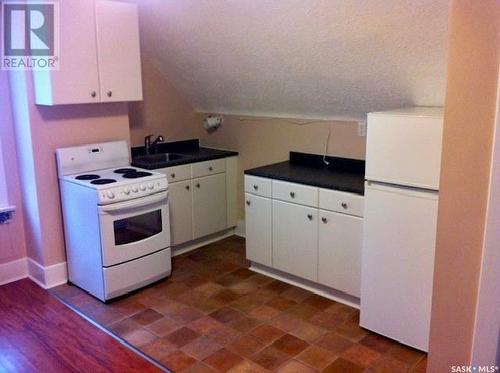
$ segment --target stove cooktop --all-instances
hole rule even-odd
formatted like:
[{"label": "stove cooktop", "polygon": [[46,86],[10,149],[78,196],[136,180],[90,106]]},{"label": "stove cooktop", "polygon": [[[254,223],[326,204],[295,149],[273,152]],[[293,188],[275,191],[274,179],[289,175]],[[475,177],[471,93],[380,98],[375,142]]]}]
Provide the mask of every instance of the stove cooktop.
[{"label": "stove cooktop", "polygon": [[95,174],[85,174],[74,177],[78,180],[95,180],[100,178],[100,176]]},{"label": "stove cooktop", "polygon": [[98,189],[107,186],[107,184],[114,184],[113,187],[135,183],[147,183],[151,180],[166,176],[164,174],[148,170],[146,170],[134,167],[120,167],[116,168],[112,168],[103,170],[93,170],[85,173],[73,175],[65,176],[64,179],[81,185]]},{"label": "stove cooktop", "polygon": [[131,171],[133,172],[128,172],[123,174],[122,176],[123,178],[132,179],[143,178],[141,177],[151,176],[152,174],[153,173],[142,171]]},{"label": "stove cooktop", "polygon": [[89,183],[96,185],[101,185],[114,183],[118,182],[114,179],[110,179],[100,178],[101,179],[93,180]]},{"label": "stove cooktop", "polygon": [[121,174],[125,174],[130,172],[134,172],[138,171],[134,168],[120,168],[115,170],[114,169],[114,173]]}]

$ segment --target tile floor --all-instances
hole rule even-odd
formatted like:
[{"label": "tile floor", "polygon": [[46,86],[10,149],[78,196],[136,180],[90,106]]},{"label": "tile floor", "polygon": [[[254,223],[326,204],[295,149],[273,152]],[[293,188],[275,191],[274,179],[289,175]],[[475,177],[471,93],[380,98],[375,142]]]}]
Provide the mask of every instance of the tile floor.
[{"label": "tile floor", "polygon": [[253,272],[247,269],[244,240],[234,236],[173,259],[173,272],[170,278],[105,305],[74,286],[64,285],[54,289],[53,293],[126,341],[174,372],[307,372],[413,372],[426,372],[426,355],[359,327],[359,311],[304,290]]}]

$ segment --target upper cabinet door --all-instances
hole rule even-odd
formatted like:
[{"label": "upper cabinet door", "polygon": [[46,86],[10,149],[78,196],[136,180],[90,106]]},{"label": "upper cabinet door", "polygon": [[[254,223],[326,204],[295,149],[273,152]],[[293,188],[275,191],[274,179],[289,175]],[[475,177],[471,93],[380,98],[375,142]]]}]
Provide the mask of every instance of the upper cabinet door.
[{"label": "upper cabinet door", "polygon": [[96,32],[94,1],[66,0],[59,2],[60,20],[60,71],[33,71],[36,104],[47,105],[91,103],[100,101],[98,68],[97,63]]},{"label": "upper cabinet door", "polygon": [[97,0],[95,6],[99,69],[101,102],[130,101],[137,101],[142,100],[142,87],[139,30],[137,5],[107,0]]}]

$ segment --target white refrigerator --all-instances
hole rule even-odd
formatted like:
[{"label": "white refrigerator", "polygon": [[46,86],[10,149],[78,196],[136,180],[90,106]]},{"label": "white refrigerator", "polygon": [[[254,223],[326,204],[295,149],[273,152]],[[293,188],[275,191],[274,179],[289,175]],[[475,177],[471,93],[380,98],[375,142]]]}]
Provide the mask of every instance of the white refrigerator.
[{"label": "white refrigerator", "polygon": [[370,113],[368,117],[365,196],[365,215],[362,260],[361,303],[360,326],[421,350],[428,351],[434,263],[442,140],[443,108],[428,108],[420,107],[385,112]]}]

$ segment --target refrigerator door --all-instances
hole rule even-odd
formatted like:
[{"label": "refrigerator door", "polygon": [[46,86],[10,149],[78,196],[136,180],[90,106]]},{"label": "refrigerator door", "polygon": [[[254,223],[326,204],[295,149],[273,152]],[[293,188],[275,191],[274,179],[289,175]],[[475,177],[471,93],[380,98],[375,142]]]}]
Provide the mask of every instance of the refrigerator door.
[{"label": "refrigerator door", "polygon": [[438,192],[428,192],[407,188],[401,188],[370,182],[365,184],[365,214],[364,237],[362,254],[361,301],[360,325],[368,329],[424,351],[428,351],[428,339],[430,322],[438,201]]},{"label": "refrigerator door", "polygon": [[414,115],[398,113],[369,113],[368,118],[366,168],[366,179],[376,181],[399,185],[435,190],[439,190],[439,183],[441,156],[443,118],[433,111],[433,115]]}]

